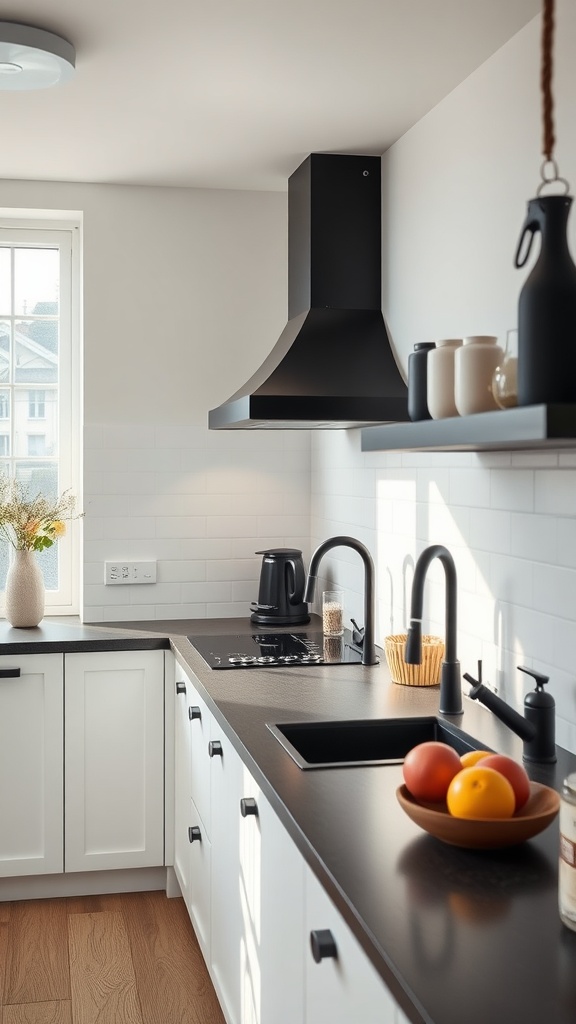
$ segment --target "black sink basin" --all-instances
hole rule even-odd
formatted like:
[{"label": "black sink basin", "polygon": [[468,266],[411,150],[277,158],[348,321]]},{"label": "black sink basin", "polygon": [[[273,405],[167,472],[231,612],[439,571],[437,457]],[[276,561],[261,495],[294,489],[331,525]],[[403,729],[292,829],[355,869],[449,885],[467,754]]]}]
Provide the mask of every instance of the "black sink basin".
[{"label": "black sink basin", "polygon": [[483,744],[451,724],[434,716],[388,719],[284,723],[268,724],[269,729],[301,769],[400,764],[411,748],[422,742],[433,740],[445,742],[455,749],[459,755],[475,749],[489,749]]}]

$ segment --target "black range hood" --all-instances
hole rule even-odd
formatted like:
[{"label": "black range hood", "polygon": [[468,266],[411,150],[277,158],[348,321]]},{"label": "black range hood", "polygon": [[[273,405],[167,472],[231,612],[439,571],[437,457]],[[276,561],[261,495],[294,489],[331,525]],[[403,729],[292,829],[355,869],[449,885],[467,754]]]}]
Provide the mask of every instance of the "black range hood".
[{"label": "black range hood", "polygon": [[381,158],[312,153],[289,178],[288,187],[288,323],[269,356],[247,383],[226,402],[209,412],[209,429],[294,429],[358,427],[376,423],[407,421],[407,389],[391,348],[381,308]]}]

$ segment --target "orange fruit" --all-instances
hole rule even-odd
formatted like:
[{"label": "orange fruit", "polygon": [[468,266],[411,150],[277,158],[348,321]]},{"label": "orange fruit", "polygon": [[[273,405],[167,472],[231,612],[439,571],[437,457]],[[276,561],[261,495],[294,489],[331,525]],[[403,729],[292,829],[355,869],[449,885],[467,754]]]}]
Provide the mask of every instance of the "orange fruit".
[{"label": "orange fruit", "polygon": [[464,768],[451,780],[446,796],[446,800],[449,812],[455,817],[471,819],[509,819],[514,813],[516,802],[514,791],[508,779],[494,768],[484,767],[480,763],[475,766]]},{"label": "orange fruit", "polygon": [[483,758],[490,755],[493,752],[486,750],[473,750],[465,753],[460,756],[460,760],[462,767],[470,767],[474,765]]},{"label": "orange fruit", "polygon": [[406,786],[412,796],[419,800],[433,802],[444,801],[450,781],[461,769],[460,759],[455,750],[447,744],[439,741],[427,741],[413,747],[406,755],[403,765],[403,775]]}]

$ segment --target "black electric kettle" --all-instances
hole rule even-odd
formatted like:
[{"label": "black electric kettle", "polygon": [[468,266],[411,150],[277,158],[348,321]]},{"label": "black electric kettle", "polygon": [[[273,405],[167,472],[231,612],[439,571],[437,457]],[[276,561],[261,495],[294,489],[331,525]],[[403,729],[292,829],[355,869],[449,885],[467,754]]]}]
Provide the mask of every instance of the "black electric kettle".
[{"label": "black electric kettle", "polygon": [[303,600],[305,581],[305,573],[301,550],[284,547],[255,552],[263,555],[259,587],[258,601],[251,604],[251,622],[266,626],[295,625],[309,622],[308,605]]}]

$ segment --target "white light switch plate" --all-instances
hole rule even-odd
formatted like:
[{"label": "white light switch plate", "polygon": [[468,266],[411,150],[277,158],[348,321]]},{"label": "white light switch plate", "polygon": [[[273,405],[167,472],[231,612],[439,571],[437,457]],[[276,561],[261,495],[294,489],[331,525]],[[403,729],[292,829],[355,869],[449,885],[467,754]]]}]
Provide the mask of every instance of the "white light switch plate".
[{"label": "white light switch plate", "polygon": [[156,561],[133,561],[120,560],[105,562],[105,585],[149,584],[156,583],[156,569],[157,565]]}]

